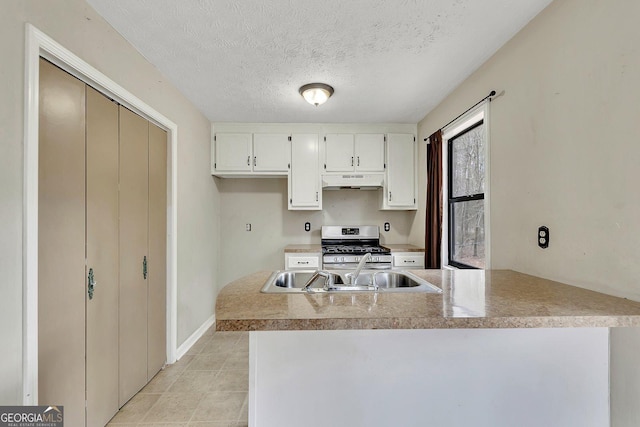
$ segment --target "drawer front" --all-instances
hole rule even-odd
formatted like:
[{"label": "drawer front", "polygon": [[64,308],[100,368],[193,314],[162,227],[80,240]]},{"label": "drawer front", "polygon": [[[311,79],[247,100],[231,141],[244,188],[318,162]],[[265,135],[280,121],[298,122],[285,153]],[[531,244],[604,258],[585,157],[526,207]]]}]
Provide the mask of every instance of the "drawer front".
[{"label": "drawer front", "polygon": [[424,252],[419,254],[411,255],[393,255],[393,267],[417,268],[424,269]]},{"label": "drawer front", "polygon": [[316,256],[296,256],[294,257],[288,257],[287,262],[286,269],[300,268],[319,268],[320,257]]}]

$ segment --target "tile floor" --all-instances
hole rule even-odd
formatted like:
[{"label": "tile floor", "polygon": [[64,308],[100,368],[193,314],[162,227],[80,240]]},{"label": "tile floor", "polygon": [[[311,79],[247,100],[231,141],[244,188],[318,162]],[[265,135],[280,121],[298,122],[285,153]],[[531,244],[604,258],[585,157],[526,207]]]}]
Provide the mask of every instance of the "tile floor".
[{"label": "tile floor", "polygon": [[247,332],[215,332],[212,327],[203,336],[178,362],[161,371],[117,413],[107,427],[155,426],[160,427],[233,427],[248,426],[248,360],[249,338]]}]

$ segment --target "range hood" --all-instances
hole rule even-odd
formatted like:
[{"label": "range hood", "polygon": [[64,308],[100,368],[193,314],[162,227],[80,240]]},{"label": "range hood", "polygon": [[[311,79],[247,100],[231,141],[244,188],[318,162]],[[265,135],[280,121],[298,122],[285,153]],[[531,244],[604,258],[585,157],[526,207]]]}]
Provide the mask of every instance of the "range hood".
[{"label": "range hood", "polygon": [[322,175],[322,187],[326,190],[351,189],[372,190],[376,190],[382,187],[384,182],[384,174],[372,174],[352,173],[348,174],[330,174]]}]

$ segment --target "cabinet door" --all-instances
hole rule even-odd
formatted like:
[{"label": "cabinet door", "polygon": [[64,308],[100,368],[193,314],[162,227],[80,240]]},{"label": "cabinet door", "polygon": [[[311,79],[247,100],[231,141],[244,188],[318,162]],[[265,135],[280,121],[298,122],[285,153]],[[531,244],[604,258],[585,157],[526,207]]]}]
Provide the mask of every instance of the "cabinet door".
[{"label": "cabinet door", "polygon": [[148,319],[147,326],[148,334],[147,381],[151,379],[163,366],[166,360],[166,296],[167,292],[166,279],[167,195],[167,132],[149,122],[149,226],[148,293]]},{"label": "cabinet door", "polygon": [[322,198],[319,165],[319,143],[317,134],[293,134],[291,144],[291,171],[289,181],[289,210],[302,209],[317,210],[321,209],[322,203]]},{"label": "cabinet door", "polygon": [[119,307],[119,402],[122,406],[147,383],[147,281],[144,274],[144,261],[147,256],[148,234],[148,121],[123,107],[120,107],[120,197],[119,201],[120,223],[120,284]]},{"label": "cabinet door", "polygon": [[385,194],[386,205],[388,208],[415,209],[416,205],[415,182],[416,178],[415,155],[415,143],[414,136],[410,134],[389,134],[387,145],[387,186]]},{"label": "cabinet door", "polygon": [[353,171],[355,163],[354,152],[354,136],[351,134],[327,134],[325,137],[325,172],[332,172]]},{"label": "cabinet door", "polygon": [[85,291],[86,299],[86,410],[87,426],[105,426],[118,410],[118,321],[118,271],[118,105],[92,88],[87,87],[86,112],[86,189],[87,193],[86,206],[86,238],[87,268],[91,270],[96,283],[92,295]]},{"label": "cabinet door", "polygon": [[355,168],[357,171],[368,172],[384,172],[385,154],[384,134],[355,134]]},{"label": "cabinet door", "polygon": [[253,170],[263,172],[288,172],[290,161],[290,146],[289,135],[285,134],[253,134]]},{"label": "cabinet door", "polygon": [[[63,405],[65,410],[65,421],[67,426],[82,426],[85,422],[85,237],[85,84],[46,61],[40,60],[38,219],[38,402]],[[19,325],[6,325],[2,327],[20,329]]]},{"label": "cabinet door", "polygon": [[214,167],[215,171],[228,171],[233,172],[250,171],[252,163],[251,149],[252,143],[252,134],[248,133],[221,133],[215,135],[215,158]]}]

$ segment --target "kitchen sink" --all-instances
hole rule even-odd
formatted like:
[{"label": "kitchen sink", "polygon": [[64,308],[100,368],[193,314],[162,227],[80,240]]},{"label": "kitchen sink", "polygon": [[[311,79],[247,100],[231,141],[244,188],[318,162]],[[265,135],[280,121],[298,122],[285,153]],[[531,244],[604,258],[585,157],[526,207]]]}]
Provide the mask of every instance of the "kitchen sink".
[{"label": "kitchen sink", "polygon": [[323,271],[328,274],[328,280],[319,276],[307,290],[302,289],[317,270],[282,270],[273,272],[260,291],[264,293],[310,293],[333,292],[413,292],[442,293],[441,289],[421,278],[407,271],[400,270],[370,271],[365,270],[361,272],[353,285],[350,271],[336,270]]}]

